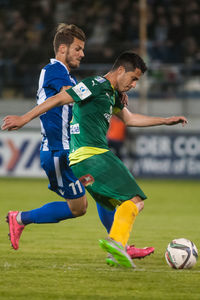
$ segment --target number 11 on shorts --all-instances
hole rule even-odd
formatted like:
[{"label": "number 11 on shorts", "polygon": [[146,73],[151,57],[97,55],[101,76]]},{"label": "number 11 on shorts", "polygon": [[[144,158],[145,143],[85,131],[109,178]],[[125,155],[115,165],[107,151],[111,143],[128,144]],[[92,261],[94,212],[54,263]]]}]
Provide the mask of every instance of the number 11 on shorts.
[{"label": "number 11 on shorts", "polygon": [[69,184],[69,187],[73,188],[72,189],[73,194],[76,195],[77,195],[77,187],[80,193],[82,193],[82,191],[83,191],[79,180],[77,180],[74,184],[73,182]]}]

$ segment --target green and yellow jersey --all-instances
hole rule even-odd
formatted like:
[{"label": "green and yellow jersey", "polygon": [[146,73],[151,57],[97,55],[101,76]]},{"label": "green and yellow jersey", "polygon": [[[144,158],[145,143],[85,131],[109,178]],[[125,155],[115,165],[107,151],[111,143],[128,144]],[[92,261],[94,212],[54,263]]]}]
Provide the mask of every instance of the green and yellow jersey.
[{"label": "green and yellow jersey", "polygon": [[75,86],[65,91],[74,99],[75,103],[73,107],[73,117],[70,128],[71,137],[70,150],[71,148],[70,161],[70,166],[96,154],[100,154],[109,150],[106,137],[109,126],[110,119],[113,113],[123,108],[118,92],[114,89],[106,78],[99,76],[94,76],[85,79]]}]

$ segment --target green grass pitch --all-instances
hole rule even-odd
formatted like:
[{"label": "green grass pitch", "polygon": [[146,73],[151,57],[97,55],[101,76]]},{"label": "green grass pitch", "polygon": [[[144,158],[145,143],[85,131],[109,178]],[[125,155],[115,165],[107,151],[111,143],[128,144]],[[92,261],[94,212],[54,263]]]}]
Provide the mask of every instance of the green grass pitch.
[{"label": "green grass pitch", "polygon": [[129,241],[139,247],[154,246],[156,250],[154,254],[142,260],[135,260],[137,269],[111,268],[105,264],[105,253],[99,248],[98,239],[106,237],[106,232],[99,220],[94,201],[90,198],[87,215],[79,218],[62,222],[58,224],[32,225],[27,226],[22,235],[20,242],[20,250],[14,251],[11,247],[7,236],[8,228],[5,218],[8,210],[27,210],[41,206],[50,201],[61,200],[58,196],[47,189],[47,180],[41,179],[18,179],[0,178],[0,197],[1,201],[0,224],[0,300],[16,299],[25,300],[59,300],[63,299],[78,300],[121,299],[125,300],[134,299],[171,299],[175,300],[200,299],[200,260],[192,270],[172,270],[165,261],[164,255],[167,244],[174,238],[184,237],[192,240],[200,251],[200,186],[198,181],[138,180],[139,184],[147,195],[149,199],[145,201],[145,208],[137,218]]}]

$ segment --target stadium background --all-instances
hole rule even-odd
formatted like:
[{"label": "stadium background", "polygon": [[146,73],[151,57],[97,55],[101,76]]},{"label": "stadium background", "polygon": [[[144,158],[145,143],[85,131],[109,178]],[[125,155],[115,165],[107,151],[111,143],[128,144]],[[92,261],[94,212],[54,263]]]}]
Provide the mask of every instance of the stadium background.
[{"label": "stadium background", "polygon": [[[162,116],[177,115],[185,115],[190,122],[184,129],[180,126],[138,129],[134,128],[128,129],[126,139],[121,151],[123,160],[130,170],[138,177],[147,177],[200,178],[200,88],[199,84],[200,66],[200,40],[199,36],[200,16],[200,4],[199,0],[184,1],[161,0],[133,1],[128,0],[120,1],[87,0],[83,1],[46,0],[28,1],[0,0],[0,118],[8,114],[21,114],[35,105],[35,96],[40,68],[49,62],[49,58],[54,57],[52,41],[56,25],[61,22],[73,23],[83,28],[87,36],[85,55],[80,68],[75,73],[78,79],[95,74],[105,74],[116,56],[123,50],[132,49],[141,54],[147,63],[149,70],[135,90],[129,92],[129,108],[136,112]],[[21,131],[13,133],[1,132],[0,139],[0,176],[44,176],[39,165],[39,149],[40,137],[39,120],[34,120]]]}]

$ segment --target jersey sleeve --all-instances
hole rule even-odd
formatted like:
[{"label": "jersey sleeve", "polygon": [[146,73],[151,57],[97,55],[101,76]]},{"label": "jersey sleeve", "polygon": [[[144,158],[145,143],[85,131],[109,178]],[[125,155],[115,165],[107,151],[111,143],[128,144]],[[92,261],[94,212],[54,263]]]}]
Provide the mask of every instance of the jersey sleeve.
[{"label": "jersey sleeve", "polygon": [[96,84],[94,81],[93,77],[91,77],[83,80],[79,83],[73,87],[65,91],[73,98],[73,100],[78,103],[79,102],[80,102],[93,98],[93,97],[98,95],[99,91],[99,84]]},{"label": "jersey sleeve", "polygon": [[43,86],[44,87],[51,88],[57,91],[57,92],[61,92],[60,91],[63,86],[72,86],[72,84],[69,76],[62,66],[61,69],[59,66],[55,64],[55,66],[53,65],[47,70],[46,71],[45,76],[45,80]]}]

